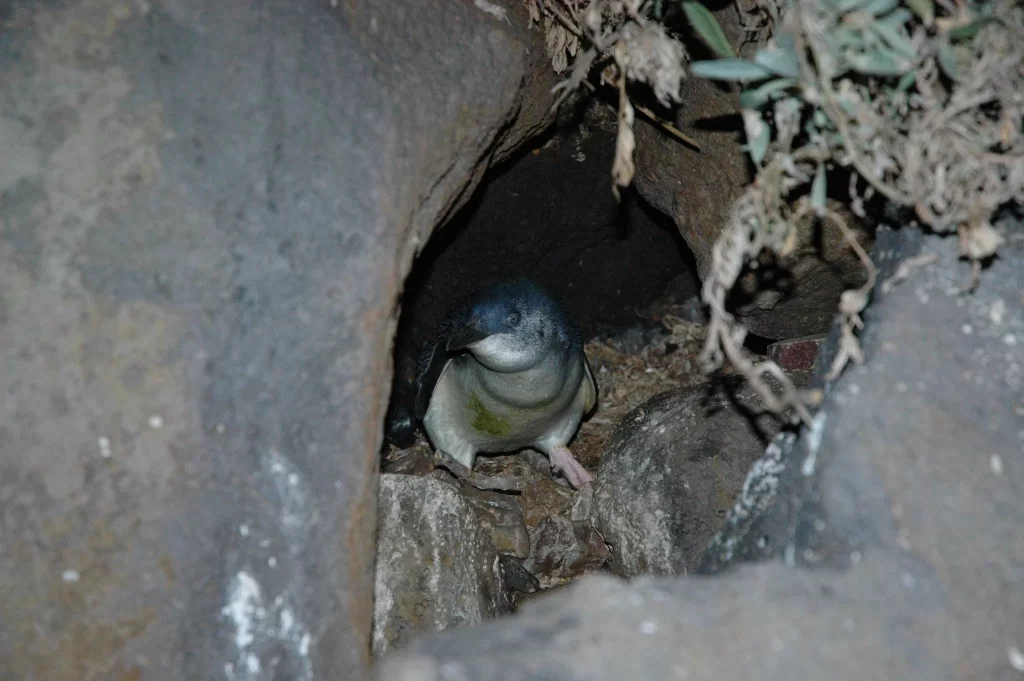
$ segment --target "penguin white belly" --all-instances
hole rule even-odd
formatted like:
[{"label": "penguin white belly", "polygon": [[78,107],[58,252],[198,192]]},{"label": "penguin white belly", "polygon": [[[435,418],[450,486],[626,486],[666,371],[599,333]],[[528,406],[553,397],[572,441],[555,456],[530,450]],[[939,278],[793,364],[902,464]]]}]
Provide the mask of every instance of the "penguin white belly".
[{"label": "penguin white belly", "polygon": [[[549,447],[566,442],[574,433],[582,417],[584,403],[579,377],[563,386],[554,400],[536,407],[523,407],[507,404],[497,399],[474,380],[472,373],[454,371],[450,360],[435,386],[423,421],[433,445],[471,469],[477,452],[505,452],[533,446],[546,452]],[[580,374],[569,372],[574,379]]]}]

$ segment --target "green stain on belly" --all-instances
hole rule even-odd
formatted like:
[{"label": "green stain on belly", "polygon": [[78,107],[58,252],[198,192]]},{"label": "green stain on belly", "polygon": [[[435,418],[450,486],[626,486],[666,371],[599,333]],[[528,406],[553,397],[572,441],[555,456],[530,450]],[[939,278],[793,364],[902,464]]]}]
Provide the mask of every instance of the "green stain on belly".
[{"label": "green stain on belly", "polygon": [[480,400],[474,392],[469,401],[469,409],[474,412],[475,417],[471,425],[477,431],[484,434],[497,437],[506,435],[510,432],[511,426],[508,421],[496,415],[488,409]]}]

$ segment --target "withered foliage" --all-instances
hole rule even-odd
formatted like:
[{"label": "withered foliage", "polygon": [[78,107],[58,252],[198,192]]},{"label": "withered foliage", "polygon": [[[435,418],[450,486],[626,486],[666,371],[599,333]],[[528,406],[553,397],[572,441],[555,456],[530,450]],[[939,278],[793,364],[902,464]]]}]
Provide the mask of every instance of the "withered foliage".
[{"label": "withered foliage", "polygon": [[[809,422],[805,401],[772,363],[752,364],[740,351],[746,333],[724,302],[745,268],[754,266],[763,248],[784,254],[795,244],[795,223],[811,211],[837,222],[868,272],[865,285],[842,294],[839,309],[843,327],[841,347],[830,374],[834,379],[849,361],[863,361],[856,335],[876,277],[869,257],[825,200],[830,170],[853,168],[848,189],[851,210],[863,217],[865,201],[877,195],[913,211],[922,225],[939,233],[957,232],[962,255],[973,263],[970,288],[977,287],[981,261],[995,253],[1005,238],[991,225],[996,209],[1024,195],[1024,6],[1012,0],[757,0],[755,7],[736,5],[743,15],[756,17],[748,28],[761,46],[766,33],[773,36],[751,61],[735,58],[711,15],[696,2],[682,3],[695,32],[723,59],[688,64],[684,48],[656,19],[662,3],[636,0],[527,0],[534,15],[581,42],[548,38],[553,57],[578,49],[569,77],[558,88],[569,91],[581,85],[595,66],[601,67],[602,81],[619,88],[619,135],[613,173],[616,190],[632,180],[632,115],[628,84],[645,82],[665,106],[678,101],[680,81],[688,75],[744,83],[741,105],[749,152],[758,176],[737,201],[713,251],[713,264],[701,291],[712,315],[702,358],[706,372],[720,368],[726,360],[742,370],[770,405]],[[784,389],[773,395],[764,377],[773,374]]]}]

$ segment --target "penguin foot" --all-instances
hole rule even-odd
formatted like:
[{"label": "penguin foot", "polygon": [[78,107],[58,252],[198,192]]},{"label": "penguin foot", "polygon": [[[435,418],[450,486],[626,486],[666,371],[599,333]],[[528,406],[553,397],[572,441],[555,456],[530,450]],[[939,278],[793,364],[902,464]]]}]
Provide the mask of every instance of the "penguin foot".
[{"label": "penguin foot", "polygon": [[594,477],[585,470],[566,446],[556,446],[551,451],[549,455],[552,470],[561,473],[575,490],[594,481]]}]

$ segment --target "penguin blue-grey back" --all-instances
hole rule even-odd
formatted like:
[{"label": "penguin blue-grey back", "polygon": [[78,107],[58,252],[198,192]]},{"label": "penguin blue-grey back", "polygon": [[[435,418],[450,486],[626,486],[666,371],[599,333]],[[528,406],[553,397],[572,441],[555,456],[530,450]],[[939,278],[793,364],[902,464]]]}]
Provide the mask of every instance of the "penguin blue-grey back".
[{"label": "penguin blue-grey back", "polygon": [[421,355],[417,375],[415,413],[422,421],[433,445],[470,469],[478,452],[505,452],[531,447],[548,454],[554,470],[562,473],[575,488],[594,480],[566,448],[584,416],[596,406],[597,386],[585,355],[578,325],[554,297],[530,280],[516,278],[486,287],[451,310]]}]

